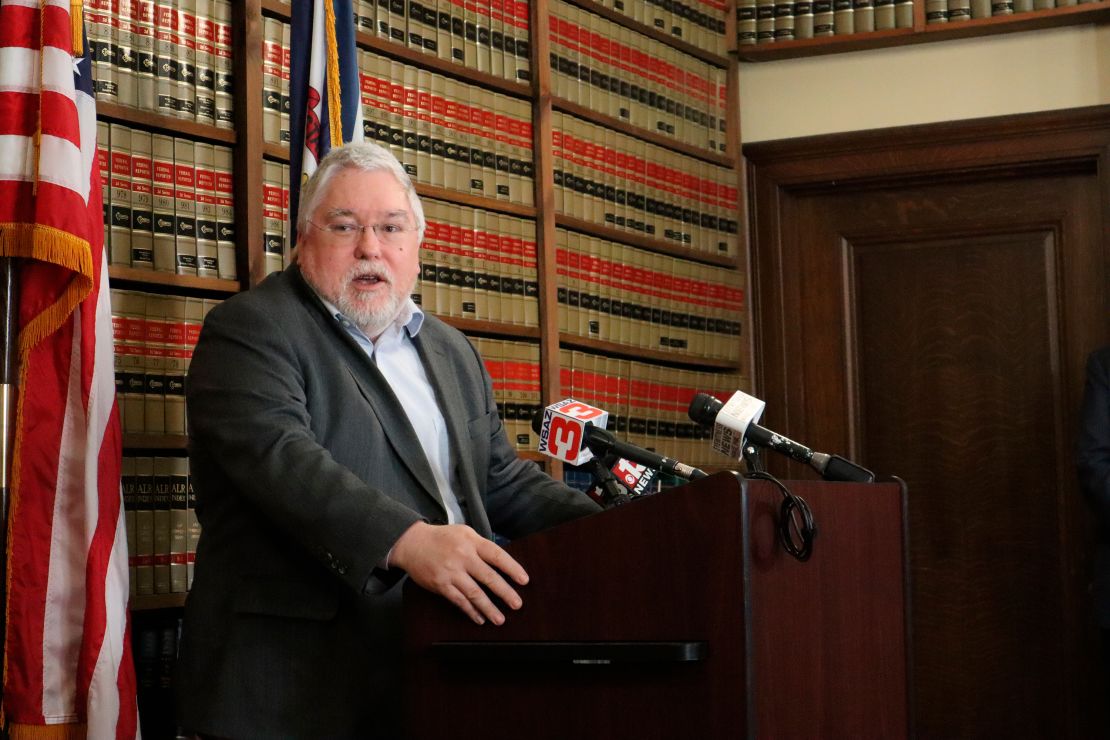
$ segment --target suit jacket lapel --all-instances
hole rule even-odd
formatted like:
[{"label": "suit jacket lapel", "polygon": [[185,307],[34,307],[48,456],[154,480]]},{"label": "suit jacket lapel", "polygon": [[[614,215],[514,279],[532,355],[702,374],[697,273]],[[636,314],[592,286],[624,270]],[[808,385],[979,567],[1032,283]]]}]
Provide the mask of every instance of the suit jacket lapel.
[{"label": "suit jacket lapel", "polygon": [[429,334],[429,325],[425,324],[424,328],[413,340],[440,405],[441,411],[448,428],[450,443],[457,474],[458,485],[462,489],[457,492],[471,512],[480,510],[479,489],[470,458],[469,431],[466,426],[466,410],[462,402],[463,389],[459,386],[457,375],[452,372],[453,363]]},{"label": "suit jacket lapel", "polygon": [[364,398],[381,424],[388,442],[394,449],[398,457],[442,511],[443,507],[433,473],[414,430],[404,410],[385,378],[359,345],[328,311],[313,290],[304,281],[297,268],[293,268],[303,287],[319,310],[313,313],[322,331],[330,331],[336,333],[345,345],[346,355],[344,363]]}]

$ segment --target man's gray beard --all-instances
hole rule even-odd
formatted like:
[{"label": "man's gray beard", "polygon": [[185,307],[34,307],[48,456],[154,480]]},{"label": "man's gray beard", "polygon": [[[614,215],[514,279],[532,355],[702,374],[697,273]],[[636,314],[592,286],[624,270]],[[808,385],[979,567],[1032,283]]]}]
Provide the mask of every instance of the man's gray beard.
[{"label": "man's gray beard", "polygon": [[[398,318],[414,286],[409,286],[408,290],[399,290],[391,270],[383,264],[371,264],[361,263],[352,267],[344,277],[337,295],[330,295],[303,270],[302,274],[315,291],[337,307],[342,315],[351,320],[370,338],[376,338]],[[348,289],[355,276],[371,271],[387,281],[389,289],[388,299],[376,307],[362,305],[353,298]]]},{"label": "man's gray beard", "polygon": [[352,321],[370,338],[376,338],[395,321],[402,309],[405,297],[395,290],[395,285],[391,282],[388,300],[376,307],[360,305],[345,291],[340,294],[335,302],[341,313]]}]

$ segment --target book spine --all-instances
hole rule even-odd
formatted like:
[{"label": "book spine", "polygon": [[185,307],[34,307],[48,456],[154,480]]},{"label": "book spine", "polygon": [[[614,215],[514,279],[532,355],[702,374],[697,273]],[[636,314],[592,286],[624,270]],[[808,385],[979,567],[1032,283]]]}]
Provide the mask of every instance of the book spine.
[{"label": "book spine", "polygon": [[131,130],[132,223],[130,260],[133,267],[150,270],[154,269],[153,186],[152,133],[140,130]]},{"label": "book spine", "polygon": [[156,271],[175,272],[175,187],[174,142],[172,137],[162,134],[152,134],[153,179],[152,184],[153,222],[153,266]]},{"label": "book spine", "polygon": [[131,130],[125,126],[113,123],[109,125],[110,153],[110,246],[111,263],[122,265],[129,265],[131,261],[132,197],[132,172]]},{"label": "book spine", "polygon": [[213,153],[214,157],[216,234],[218,276],[223,279],[237,280],[237,269],[235,233],[235,219],[233,193],[232,151],[227,147],[215,144]]},{"label": "book spine", "polygon": [[152,457],[134,457],[133,461],[135,480],[135,530],[136,594],[149,595],[155,593],[154,584],[154,466]]},{"label": "book spine", "polygon": [[196,174],[195,141],[177,137],[174,141],[174,209],[176,270],[177,274],[196,275],[198,270],[196,224],[196,205],[195,182]]}]

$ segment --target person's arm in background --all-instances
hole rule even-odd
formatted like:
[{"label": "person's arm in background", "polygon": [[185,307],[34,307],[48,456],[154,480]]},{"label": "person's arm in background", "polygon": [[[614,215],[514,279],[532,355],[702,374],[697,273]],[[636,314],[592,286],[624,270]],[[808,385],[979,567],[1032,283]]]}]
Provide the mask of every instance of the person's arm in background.
[{"label": "person's arm in background", "polygon": [[1092,353],[1087,360],[1086,382],[1080,416],[1080,425],[1077,443],[1077,472],[1082,491],[1098,518],[1100,528],[1105,532],[1110,532],[1110,346]]}]

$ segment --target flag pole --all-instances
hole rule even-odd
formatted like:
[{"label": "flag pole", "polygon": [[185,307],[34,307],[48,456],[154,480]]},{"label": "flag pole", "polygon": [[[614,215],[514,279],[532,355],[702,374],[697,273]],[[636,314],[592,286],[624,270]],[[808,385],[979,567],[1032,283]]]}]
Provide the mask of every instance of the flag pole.
[{"label": "flag pole", "polygon": [[[3,570],[0,574],[0,641],[6,636],[7,568],[7,538],[11,477],[11,466],[15,442],[15,407],[17,396],[18,360],[18,308],[19,304],[16,257],[0,257],[0,566]],[[0,660],[3,659],[6,642],[0,642]],[[0,697],[3,693],[3,688],[0,684]],[[5,731],[1,737],[9,737]]]},{"label": "flag pole", "polygon": [[6,556],[6,540],[12,455],[14,447],[14,405],[16,401],[16,393],[18,362],[18,289],[15,258],[3,257],[0,261],[0,431],[2,435],[0,442],[0,526],[0,564]]}]

